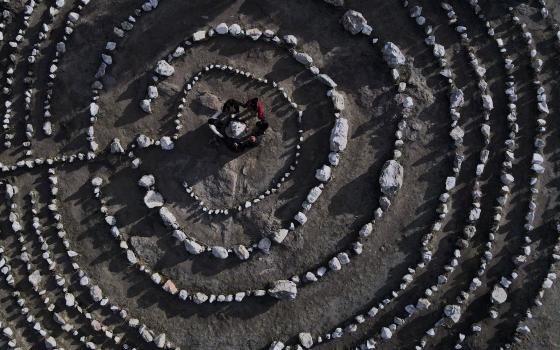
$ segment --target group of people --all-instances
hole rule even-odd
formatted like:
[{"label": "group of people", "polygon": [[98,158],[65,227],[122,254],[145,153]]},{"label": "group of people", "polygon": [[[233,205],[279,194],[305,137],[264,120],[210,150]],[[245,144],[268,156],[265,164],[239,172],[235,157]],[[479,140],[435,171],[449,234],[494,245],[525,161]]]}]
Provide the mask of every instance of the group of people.
[{"label": "group of people", "polygon": [[[234,152],[241,152],[249,148],[255,147],[260,143],[265,132],[268,128],[268,123],[265,119],[263,102],[260,98],[252,98],[246,102],[242,103],[234,99],[227,100],[223,106],[221,111],[217,111],[208,121],[208,125],[215,136],[225,144],[228,148]],[[249,119],[256,115],[258,120],[252,130],[249,130],[246,122],[241,118],[240,111],[241,106],[250,112]]]}]

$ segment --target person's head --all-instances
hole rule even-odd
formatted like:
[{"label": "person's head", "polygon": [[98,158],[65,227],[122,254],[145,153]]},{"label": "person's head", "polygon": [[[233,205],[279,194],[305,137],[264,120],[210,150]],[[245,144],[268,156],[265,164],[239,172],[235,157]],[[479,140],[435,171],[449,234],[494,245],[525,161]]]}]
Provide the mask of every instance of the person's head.
[{"label": "person's head", "polygon": [[246,107],[252,110],[256,110],[257,108],[258,102],[258,98],[253,98],[248,101],[246,105],[248,106]]}]

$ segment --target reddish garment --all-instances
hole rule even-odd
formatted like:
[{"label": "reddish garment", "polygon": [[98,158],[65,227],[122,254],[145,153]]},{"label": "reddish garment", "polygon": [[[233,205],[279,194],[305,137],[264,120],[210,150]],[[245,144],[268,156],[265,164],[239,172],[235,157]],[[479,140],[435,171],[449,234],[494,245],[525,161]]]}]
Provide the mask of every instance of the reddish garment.
[{"label": "reddish garment", "polygon": [[260,98],[257,101],[257,117],[262,120],[264,120],[264,107]]},{"label": "reddish garment", "polygon": [[262,120],[264,120],[265,116],[264,115],[264,107],[262,102],[260,98],[253,98],[245,103],[245,107],[256,111],[257,113],[257,117]]}]

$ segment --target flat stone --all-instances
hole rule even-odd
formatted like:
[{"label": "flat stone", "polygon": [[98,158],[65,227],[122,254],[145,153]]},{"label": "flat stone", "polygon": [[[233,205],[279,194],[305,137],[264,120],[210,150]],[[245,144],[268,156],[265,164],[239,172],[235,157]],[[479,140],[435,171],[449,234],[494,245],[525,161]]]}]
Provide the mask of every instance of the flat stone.
[{"label": "flat stone", "polygon": [[297,287],[295,283],[291,281],[285,280],[279,280],[274,283],[273,287],[267,292],[272,296],[277,299],[284,300],[292,300],[296,298],[297,294]]}]

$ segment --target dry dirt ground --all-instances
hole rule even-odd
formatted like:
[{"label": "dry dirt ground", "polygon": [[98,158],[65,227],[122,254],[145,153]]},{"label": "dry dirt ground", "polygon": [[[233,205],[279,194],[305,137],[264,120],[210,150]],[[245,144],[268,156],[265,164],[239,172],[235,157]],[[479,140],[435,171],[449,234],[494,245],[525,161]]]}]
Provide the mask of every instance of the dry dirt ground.
[{"label": "dry dirt ground", "polygon": [[[184,349],[266,349],[278,339],[295,350],[300,332],[309,332],[315,341],[341,326],[343,337],[314,345],[319,349],[353,349],[407,313],[403,309],[421,298],[450,260],[470,209],[473,177],[483,143],[479,133],[483,117],[476,79],[458,35],[438,1],[411,0],[407,9],[397,0],[345,0],[342,8],[317,0],[161,0],[157,8],[141,16],[115,50],[97,102],[100,109],[94,132],[99,146],[96,159],[2,171],[2,197],[8,183],[18,187],[18,193],[0,204],[1,244],[27,308],[64,349],[86,348],[77,336],[63,330],[30,284],[18,240],[9,217],[11,200],[17,204],[31,266],[42,274],[41,288],[63,317],[100,349],[123,348],[95,330],[89,319],[65,304],[64,291],[53,280],[54,273],[64,277],[82,307],[137,349],[156,349],[155,345],[104,306],[94,302],[72,268],[48,204],[51,198],[48,169],[55,168],[58,178],[58,206],[68,240],[78,256],[74,259],[113,303],[122,307],[157,335],[165,332],[167,341]],[[496,27],[515,64],[519,132],[512,172],[515,178],[483,284],[463,308],[460,322],[441,327],[425,348],[452,349],[461,333],[466,335],[463,349],[495,349],[513,341],[518,322],[529,325],[531,333],[518,336],[517,349],[560,349],[560,295],[558,284],[546,290],[541,307],[532,306],[548,273],[558,235],[556,228],[560,174],[558,79],[560,48],[553,23],[560,20],[560,5],[549,1],[550,18],[542,19],[538,1],[479,1],[483,11]],[[33,67],[32,102],[29,122],[35,129],[29,157],[25,147],[25,77],[30,66],[26,62],[54,0],[38,1],[29,21],[30,25],[16,50],[9,46],[21,26],[25,1],[7,0],[0,4],[6,10],[0,52],[2,89],[13,79],[12,92],[1,96],[0,112],[6,113],[6,100],[12,100],[13,146],[0,150],[0,162],[7,167],[17,161],[90,151],[84,135],[88,127],[92,85],[106,41],[114,39],[113,29],[143,4],[136,0],[94,0],[80,12],[52,87],[53,136],[42,136],[43,108],[50,66],[69,11],[75,11],[79,0],[65,0]],[[222,22],[294,35],[298,40],[297,49],[309,54],[321,71],[333,77],[345,99],[344,117],[349,121],[348,145],[317,203],[306,213],[308,221],[291,232],[283,243],[273,245],[269,252],[254,252],[248,261],[189,255],[164,226],[156,210],[144,206],[144,191],[136,184],[142,175],[153,174],[159,191],[182,227],[195,239],[211,246],[251,245],[289,223],[316,182],[314,171],[328,160],[330,132],[336,118],[326,87],[283,49],[266,42],[220,36],[188,48],[185,56],[175,61],[175,74],[159,85],[159,97],[150,115],[139,109],[157,61],[198,30],[212,28]],[[471,48],[484,67],[495,107],[491,114],[492,141],[487,169],[479,181],[484,195],[478,229],[447,284],[441,286],[428,309],[414,315],[377,349],[413,349],[475,277],[500,189],[500,169],[509,132],[504,84],[507,75],[498,47],[466,0],[451,1],[459,20],[468,28]],[[348,250],[363,225],[372,220],[380,195],[379,177],[384,163],[392,157],[404,94],[413,97],[414,104],[404,131],[401,164],[404,170],[403,184],[382,219],[378,220],[360,255],[351,255],[351,263],[311,284],[300,283],[295,300],[248,296],[241,301],[196,304],[165,292],[129,262],[111,233],[92,190],[91,179],[100,176],[107,209],[118,220],[120,231],[143,264],[191,293],[222,294],[269,288],[273,282],[315,271],[340,251]],[[359,323],[355,318],[399,290],[402,276],[419,261],[422,236],[431,230],[453,158],[449,129],[448,87],[421,29],[409,15],[409,7],[419,4],[445,50],[457,86],[464,91],[466,102],[459,123],[465,131],[463,150],[465,158],[441,233],[435,238],[433,260],[414,276],[413,282],[374,317]],[[205,123],[212,112],[211,94],[221,103],[230,98],[244,99],[262,95],[270,126],[260,146],[241,153],[232,153],[215,141]],[[540,177],[531,256],[518,268],[511,262],[523,245],[525,217],[529,203],[532,153],[538,114],[534,79],[522,31],[512,23],[508,7],[526,23],[544,65],[539,77],[547,93],[550,113],[545,134],[544,163],[546,170]],[[135,170],[130,157],[107,152],[116,136],[126,148],[141,133],[157,139],[174,132],[173,121],[186,81],[208,64],[227,64],[279,83],[304,113],[301,127],[283,94],[256,81],[217,70],[209,73],[186,95],[183,124],[172,152],[156,147],[135,152],[143,163]],[[2,280],[0,284],[0,323],[13,329],[13,335],[0,338],[0,347],[7,349],[10,336],[21,349],[44,349],[43,336],[33,331],[12,294],[14,289]],[[288,172],[296,152],[301,152],[298,165],[278,191],[245,210],[217,216],[205,215],[181,185],[186,180],[209,207],[234,207],[257,196]],[[406,57],[407,91],[399,93],[381,51],[384,42],[395,42]],[[51,272],[33,228],[28,193],[38,191],[38,216],[56,268]],[[492,287],[515,269],[519,275],[507,292],[507,302],[497,306],[499,318],[489,318]],[[361,12],[373,29],[371,37],[345,32],[340,20],[349,8]],[[11,55],[16,61],[12,79],[7,73]],[[358,323],[355,333],[344,327]],[[482,332],[473,332],[473,324],[482,326]],[[528,307],[534,316],[525,322]],[[296,149],[302,128],[301,150]]]}]

